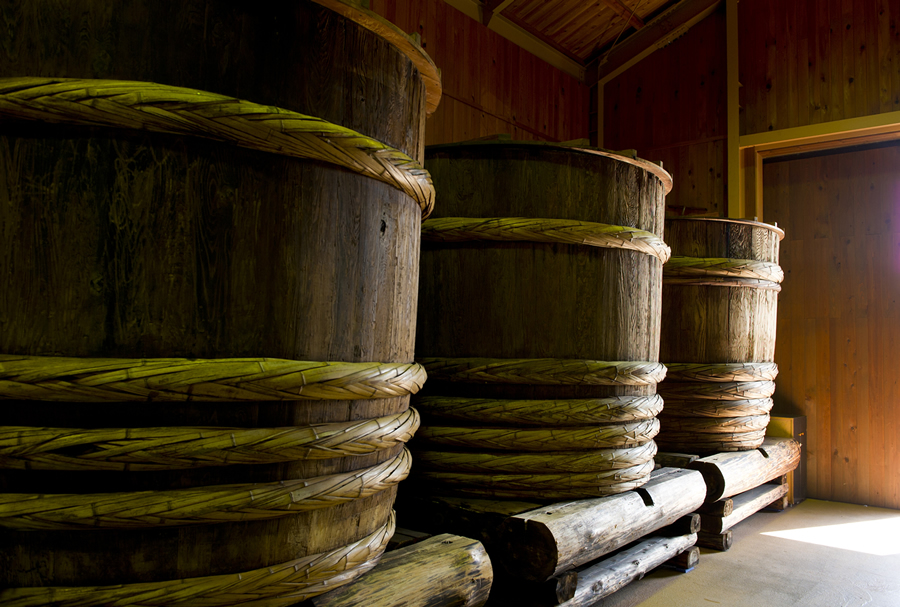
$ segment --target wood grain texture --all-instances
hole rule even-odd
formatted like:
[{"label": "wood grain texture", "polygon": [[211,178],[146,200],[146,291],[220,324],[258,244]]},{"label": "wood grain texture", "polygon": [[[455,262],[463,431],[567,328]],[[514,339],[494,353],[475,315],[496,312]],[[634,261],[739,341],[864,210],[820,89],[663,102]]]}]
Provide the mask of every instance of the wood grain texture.
[{"label": "wood grain texture", "polygon": [[812,0],[764,0],[739,6],[740,67],[742,91],[741,135],[758,133],[900,110],[900,37],[896,25],[900,7],[895,0],[840,0],[828,2],[816,2]]},{"label": "wood grain texture", "polygon": [[425,125],[427,144],[451,143],[502,133],[510,134],[514,140],[565,141],[588,137],[588,87],[577,80],[517,46],[441,0],[414,2],[399,0],[371,0],[371,9],[408,32],[420,34],[425,49],[442,71],[443,93],[441,104]]},{"label": "wood grain texture", "polygon": [[706,502],[715,502],[723,498],[731,497],[759,486],[767,482],[780,477],[798,466],[800,458],[800,443],[791,439],[777,439],[767,438],[758,449],[737,453],[721,453],[696,460],[688,464],[688,469],[699,470],[702,474],[707,486]]},{"label": "wood grain texture", "polygon": [[672,43],[649,56],[605,85],[603,114],[603,146],[612,149],[636,149],[641,157],[662,161],[664,167],[672,173],[676,186],[666,201],[668,216],[724,216],[727,210],[725,194],[726,78],[725,11],[719,9]]},{"label": "wood grain texture", "polygon": [[[732,435],[734,445],[727,450],[759,447],[768,417],[767,412],[753,412],[754,404],[750,403],[747,411],[739,411],[738,401],[767,399],[776,385],[769,381],[731,381],[727,371],[732,363],[771,363],[774,359],[777,322],[777,291],[755,285],[733,286],[683,284],[665,275],[663,283],[664,300],[660,349],[662,360],[678,364],[679,371],[687,363],[725,363],[721,378],[713,374],[701,381],[664,381],[659,388],[663,398],[673,398],[677,414],[669,416],[660,437],[667,449],[692,453],[712,453],[724,437],[712,443],[707,435],[699,444],[691,441],[691,433],[707,434],[715,430]],[[666,238],[673,250],[673,259],[691,259],[699,261],[710,259],[750,260],[778,270],[771,275],[782,274],[777,266],[781,231],[765,224],[745,221],[690,219],[671,219],[666,222]],[[713,400],[731,401],[731,416],[721,410],[711,417],[709,408]]]},{"label": "wood grain texture", "polygon": [[900,165],[900,147],[895,144],[765,164],[765,197],[768,216],[787,229],[782,264],[788,276],[781,296],[776,361],[781,368],[773,415],[806,415],[808,419],[808,493],[810,497],[900,509],[899,417],[897,403],[900,399],[895,360],[900,344],[900,323],[896,302],[900,300],[898,248],[900,244],[900,209],[897,204],[900,188],[896,167]]},{"label": "wood grain texture", "polygon": [[[185,358],[275,357],[294,360],[412,362],[416,306],[420,212],[406,194],[329,166],[178,137],[140,133],[130,135],[5,121],[0,129],[0,267],[10,286],[0,290],[0,353],[78,357]],[[109,4],[78,0],[68,3],[44,1],[3,6],[8,35],[0,55],[0,75],[140,80],[196,88],[316,115],[388,143],[415,157],[420,155],[425,104],[424,87],[409,59],[378,37],[311,2],[266,7],[234,3],[118,1]],[[2,532],[0,584],[9,587],[148,582],[247,571],[344,546],[386,525],[396,488],[348,504],[273,521],[115,532]],[[0,424],[92,429],[197,426],[252,428],[342,422],[398,414],[408,408],[408,396],[360,401],[249,403],[219,406],[208,403],[83,404],[5,401]],[[145,473],[4,470],[0,476],[0,490],[9,493],[78,493],[176,489],[228,483],[274,482],[366,468],[398,455],[396,446],[363,456]]]}]

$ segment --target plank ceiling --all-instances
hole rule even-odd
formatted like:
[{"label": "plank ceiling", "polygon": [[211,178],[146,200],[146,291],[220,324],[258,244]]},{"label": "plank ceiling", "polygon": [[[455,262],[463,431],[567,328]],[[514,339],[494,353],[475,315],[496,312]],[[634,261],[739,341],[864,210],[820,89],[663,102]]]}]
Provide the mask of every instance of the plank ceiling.
[{"label": "plank ceiling", "polygon": [[502,2],[488,0],[484,5],[490,10],[493,6],[493,15],[500,15],[582,65],[586,64],[598,52],[612,45],[616,40],[620,42],[629,35],[642,28],[648,20],[668,6],[674,4],[672,0],[508,0]]}]

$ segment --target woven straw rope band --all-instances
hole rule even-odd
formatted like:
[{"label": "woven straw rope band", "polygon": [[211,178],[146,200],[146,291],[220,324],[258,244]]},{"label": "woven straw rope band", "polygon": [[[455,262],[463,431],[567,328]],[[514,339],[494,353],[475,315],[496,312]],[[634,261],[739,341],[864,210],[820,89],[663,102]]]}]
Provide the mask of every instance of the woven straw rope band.
[{"label": "woven straw rope band", "polygon": [[663,380],[666,372],[665,366],[655,362],[614,362],[574,359],[502,359],[480,358],[427,358],[419,360],[432,379],[445,381],[500,384],[553,385],[654,385]]},{"label": "woven straw rope band", "polygon": [[0,426],[0,469],[87,470],[147,471],[241,464],[264,464],[302,460],[314,460],[366,454],[408,442],[419,425],[419,417],[414,408],[398,414],[367,420],[294,427],[264,428],[203,428],[181,427],[79,429]]},{"label": "woven straw rope band", "polygon": [[624,396],[601,398],[545,400],[507,400],[433,396],[418,398],[416,404],[423,414],[433,418],[468,421],[489,424],[508,424],[528,426],[567,426],[629,421],[652,418],[663,408],[663,399],[657,395],[645,396]]},{"label": "woven straw rope band", "polygon": [[166,581],[108,586],[78,587],[45,587],[11,588],[0,590],[0,603],[7,607],[36,607],[50,604],[62,607],[80,607],[99,606],[122,607],[135,605],[151,607],[164,607],[170,605],[185,605],[211,607],[245,605],[289,606],[326,592],[346,583],[368,571],[377,564],[395,530],[395,517],[393,512],[384,526],[358,541],[329,552],[307,556],[285,563],[245,572]]},{"label": "woven straw rope band", "polygon": [[420,449],[424,444],[458,447],[481,450],[485,449],[513,451],[554,451],[579,450],[639,446],[652,440],[659,431],[660,425],[656,418],[631,423],[586,427],[510,428],[442,426],[424,426],[416,433],[416,442]]},{"label": "woven straw rope band", "polygon": [[82,126],[115,128],[196,137],[235,144],[241,147],[293,157],[330,163],[386,183],[406,193],[417,201],[426,217],[434,206],[434,190],[429,173],[409,156],[376,140],[324,120],[275,107],[262,105],[209,92],[145,82],[20,77],[0,79],[0,117]]},{"label": "woven straw rope band", "polygon": [[719,400],[679,400],[666,398],[664,414],[667,417],[697,417],[724,418],[768,414],[774,406],[773,398],[767,398],[723,401]]},{"label": "woven straw rope band", "polygon": [[534,474],[579,473],[599,472],[630,467],[652,460],[657,451],[655,442],[651,441],[635,447],[564,452],[516,453],[503,452],[435,451],[414,450],[414,457],[417,471],[424,470],[454,472]]},{"label": "woven straw rope band", "polygon": [[58,401],[98,402],[113,401],[199,401],[224,402],[317,399],[346,400],[388,398],[403,396],[418,392],[426,378],[425,370],[416,363],[382,363],[314,362],[261,358],[231,359],[99,359],[0,355],[0,398]]},{"label": "woven straw rope band", "polygon": [[774,381],[778,373],[778,366],[774,363],[748,363],[666,363],[667,371],[667,381],[697,381],[720,382],[767,381]]},{"label": "woven straw rope band", "polygon": [[671,257],[671,250],[660,237],[653,233],[635,228],[572,220],[537,218],[483,218],[450,217],[430,219],[424,222],[422,228],[422,242],[511,241],[558,243],[634,250],[656,257],[664,264]]},{"label": "woven straw rope band", "polygon": [[664,399],[673,398],[681,400],[699,399],[704,400],[728,400],[732,401],[758,399],[771,397],[775,390],[775,383],[770,381],[752,381],[748,382],[731,382],[715,383],[711,382],[699,383],[665,383],[659,386],[659,392]]},{"label": "woven straw rope band", "polygon": [[736,434],[763,431],[767,428],[770,418],[769,413],[760,415],[722,418],[690,417],[663,417],[661,421],[665,431],[695,432],[703,434]]},{"label": "woven straw rope band", "polygon": [[692,431],[685,432],[667,431],[664,435],[664,439],[658,441],[660,448],[668,450],[676,450],[683,453],[687,451],[700,449],[708,453],[722,451],[739,451],[755,449],[764,442],[766,429],[756,431],[740,432],[729,434],[703,434]]},{"label": "woven straw rope band", "polygon": [[780,290],[780,284],[784,278],[783,270],[778,264],[764,261],[741,259],[713,258],[704,258],[673,256],[663,268],[664,284],[688,284],[730,286],[744,286]]},{"label": "woven straw rope band", "polygon": [[0,527],[15,529],[118,529],[237,522],[278,518],[298,512],[330,507],[369,496],[394,486],[408,476],[412,458],[405,448],[397,457],[372,467],[356,471],[304,479],[286,480],[282,482],[209,486],[161,491],[145,491],[124,493],[72,494],[32,494],[0,493]]}]

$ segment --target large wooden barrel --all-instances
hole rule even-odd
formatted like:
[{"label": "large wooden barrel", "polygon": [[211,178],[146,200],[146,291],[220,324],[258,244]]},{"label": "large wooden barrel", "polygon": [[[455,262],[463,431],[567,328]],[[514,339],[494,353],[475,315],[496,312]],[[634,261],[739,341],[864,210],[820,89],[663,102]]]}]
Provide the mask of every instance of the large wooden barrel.
[{"label": "large wooden barrel", "polygon": [[762,444],[769,419],[777,367],[774,362],[776,331],[777,297],[784,274],[778,264],[779,243],[785,234],[776,226],[745,220],[698,219],[671,219],[666,221],[666,239],[674,255],[664,269],[661,345],[660,359],[668,366],[668,377],[659,387],[666,404],[660,417],[662,426],[657,442],[664,450],[703,454],[754,449]]},{"label": "large wooden barrel", "polygon": [[267,3],[146,0],[59,2],[37,0],[4,8],[5,38],[0,67],[0,324],[0,604],[71,604],[287,605],[328,590],[370,569],[392,533],[395,486],[409,472],[410,458],[404,446],[419,422],[408,401],[425,377],[413,358],[421,218],[432,207],[433,187],[420,165],[424,120],[441,95],[437,69],[409,38],[373,14],[336,0]]},{"label": "large wooden barrel", "polygon": [[551,500],[606,495],[644,484],[652,468],[660,400],[655,389],[665,370],[657,363],[662,267],[670,252],[661,239],[665,196],[672,178],[656,164],[599,151],[525,142],[477,142],[427,148],[425,165],[433,175],[441,207],[424,225],[416,357],[429,370],[429,388],[416,402],[425,420],[415,442],[417,490],[448,494]]}]

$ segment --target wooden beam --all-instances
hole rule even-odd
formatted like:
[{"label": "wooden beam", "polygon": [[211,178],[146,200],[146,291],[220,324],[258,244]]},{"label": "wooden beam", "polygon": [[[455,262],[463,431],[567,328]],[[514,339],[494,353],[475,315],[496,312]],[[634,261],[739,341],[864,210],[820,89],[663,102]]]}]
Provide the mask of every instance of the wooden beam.
[{"label": "wooden beam", "polygon": [[799,127],[746,135],[740,138],[740,147],[747,148],[752,147],[765,157],[796,153],[806,147],[817,149],[823,149],[865,144],[892,139],[900,139],[900,111],[890,112]]},{"label": "wooden beam", "polygon": [[514,0],[485,0],[482,8],[481,21],[483,25],[488,26],[493,16],[500,13],[506,8],[513,3]]},{"label": "wooden beam", "polygon": [[[585,69],[583,65],[566,54],[560,51],[502,15],[494,11],[494,15],[489,21],[488,28],[551,65],[581,81],[585,80]],[[445,0],[446,3],[479,22],[483,22],[483,5],[475,0]]]},{"label": "wooden beam", "polygon": [[727,127],[726,158],[727,218],[746,218],[748,209],[746,202],[743,177],[741,170],[740,140],[739,59],[738,32],[738,0],[726,0],[726,90],[727,94],[726,107]]},{"label": "wooden beam", "polygon": [[643,21],[635,15],[635,11],[622,4],[619,0],[599,0],[615,12],[621,17],[626,20],[637,30],[642,29],[645,25]]},{"label": "wooden beam", "polygon": [[667,45],[690,29],[694,25],[709,16],[722,0],[684,0],[660,14],[637,32],[627,38],[604,55],[595,59],[588,64],[586,82],[589,86],[597,82],[604,84],[658,49]]}]

